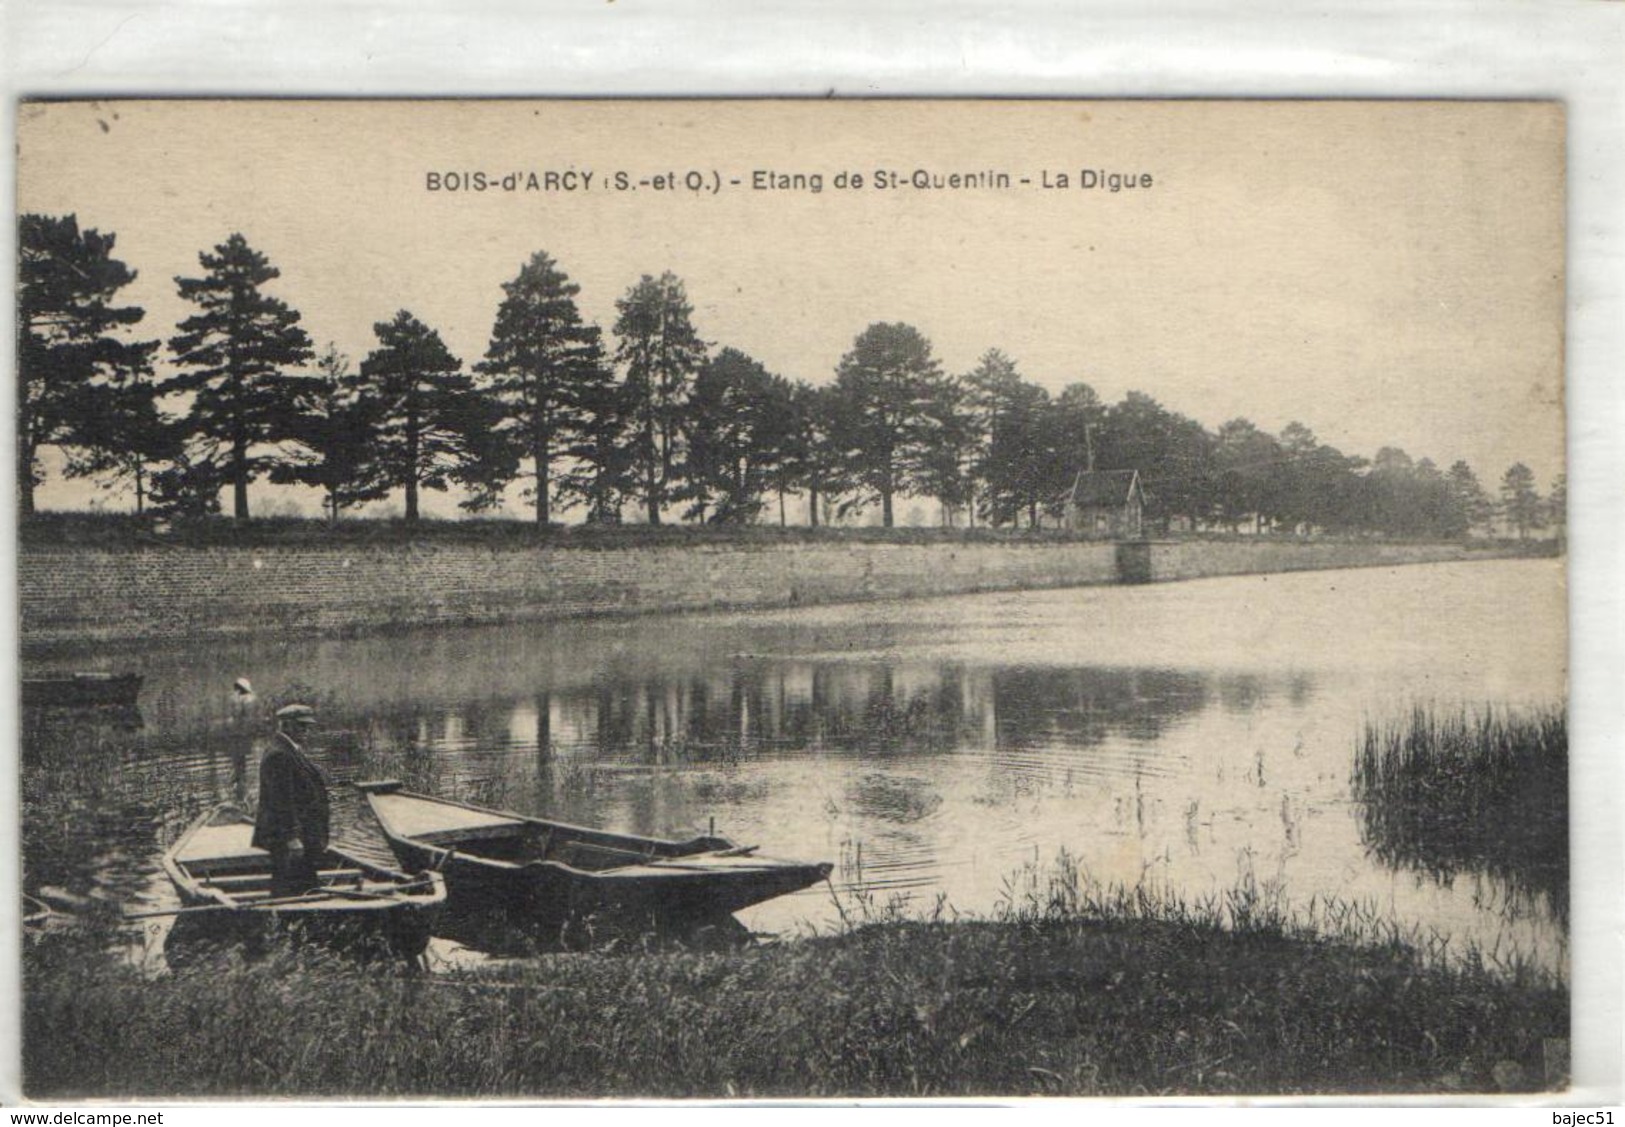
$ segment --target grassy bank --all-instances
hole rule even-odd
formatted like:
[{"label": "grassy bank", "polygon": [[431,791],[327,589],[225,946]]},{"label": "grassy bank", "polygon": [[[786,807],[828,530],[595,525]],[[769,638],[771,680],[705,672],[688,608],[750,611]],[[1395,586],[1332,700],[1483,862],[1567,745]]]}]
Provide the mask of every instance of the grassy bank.
[{"label": "grassy bank", "polygon": [[1391,866],[1418,869],[1446,882],[1465,872],[1485,871],[1501,880],[1512,893],[1514,910],[1542,909],[1566,921],[1569,895],[1568,741],[1565,710],[1557,706],[1516,713],[1493,710],[1442,714],[1418,707],[1406,719],[1383,725],[1368,723],[1356,753],[1353,777],[1354,795],[1361,800],[1365,837],[1379,856]]},{"label": "grassy bank", "polygon": [[126,514],[40,513],[20,523],[19,540],[26,547],[74,546],[112,548],[169,545],[188,547],[297,547],[331,545],[458,544],[497,548],[542,545],[549,547],[607,550],[652,547],[818,543],[879,543],[926,544],[1060,542],[1081,538],[1061,529],[828,526],[808,527],[804,524],[705,525],[701,524],[546,525],[506,518],[422,519],[412,524],[398,518],[353,518],[334,523],[320,519],[281,517],[256,518],[242,525],[226,517],[156,520]]},{"label": "grassy bank", "polygon": [[1546,1086],[1550,1040],[1568,1037],[1568,991],[1533,972],[1432,959],[1391,936],[1358,944],[1309,936],[1248,889],[1197,909],[1138,893],[1081,893],[1076,880],[1037,882],[999,920],[897,921],[730,954],[559,955],[441,976],[359,969],[309,954],[151,979],[87,954],[84,938],[38,942],[25,955],[24,1090],[33,1098],[201,1096],[683,1097],[700,1098],[1352,1093],[1531,1090]]}]

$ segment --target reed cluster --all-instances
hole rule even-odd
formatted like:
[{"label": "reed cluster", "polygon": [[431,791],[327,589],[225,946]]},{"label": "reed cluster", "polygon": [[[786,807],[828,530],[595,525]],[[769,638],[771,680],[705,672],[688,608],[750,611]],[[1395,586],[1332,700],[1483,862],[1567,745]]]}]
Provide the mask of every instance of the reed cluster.
[{"label": "reed cluster", "polygon": [[1569,900],[1568,734],[1565,710],[1557,705],[1520,712],[1492,709],[1443,713],[1420,705],[1404,720],[1383,724],[1368,722],[1356,751],[1352,780],[1355,797],[1361,802],[1364,835],[1371,850],[1390,866],[1421,870],[1446,883],[1463,874],[1487,873],[1505,884],[1509,911],[1544,910],[1566,923]]}]

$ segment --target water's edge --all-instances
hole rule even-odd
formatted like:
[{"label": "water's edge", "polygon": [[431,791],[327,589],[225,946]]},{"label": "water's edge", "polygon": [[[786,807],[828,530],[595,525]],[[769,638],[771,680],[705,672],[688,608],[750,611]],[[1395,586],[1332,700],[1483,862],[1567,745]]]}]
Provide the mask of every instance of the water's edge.
[{"label": "water's edge", "polygon": [[773,608],[930,596],[1501,558],[1552,553],[1551,545],[1289,541],[1092,542],[1005,544],[825,544],[631,548],[602,551],[447,544],[101,549],[26,546],[17,554],[22,646],[27,654],[83,644],[275,635],[350,635],[424,626],[457,626],[723,609]]}]

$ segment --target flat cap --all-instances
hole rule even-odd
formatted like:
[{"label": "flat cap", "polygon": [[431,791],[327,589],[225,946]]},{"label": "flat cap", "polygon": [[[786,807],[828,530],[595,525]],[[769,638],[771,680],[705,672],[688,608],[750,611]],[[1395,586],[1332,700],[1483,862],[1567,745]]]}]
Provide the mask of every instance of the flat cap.
[{"label": "flat cap", "polygon": [[308,705],[296,703],[284,706],[275,713],[276,721],[280,724],[285,723],[316,724],[316,714],[314,709]]}]

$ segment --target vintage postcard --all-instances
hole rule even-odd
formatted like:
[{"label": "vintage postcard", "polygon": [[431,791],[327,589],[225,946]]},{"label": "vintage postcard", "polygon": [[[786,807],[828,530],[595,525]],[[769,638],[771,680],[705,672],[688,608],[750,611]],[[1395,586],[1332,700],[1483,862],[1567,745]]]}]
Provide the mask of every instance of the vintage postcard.
[{"label": "vintage postcard", "polygon": [[1465,1095],[1565,1091],[1571,1019],[1564,419],[1565,110],[1539,101],[66,101],[17,108],[16,554],[21,636],[22,1094],[27,1100],[345,1098],[523,1100]]}]

